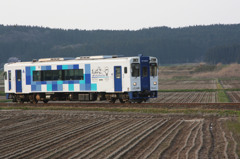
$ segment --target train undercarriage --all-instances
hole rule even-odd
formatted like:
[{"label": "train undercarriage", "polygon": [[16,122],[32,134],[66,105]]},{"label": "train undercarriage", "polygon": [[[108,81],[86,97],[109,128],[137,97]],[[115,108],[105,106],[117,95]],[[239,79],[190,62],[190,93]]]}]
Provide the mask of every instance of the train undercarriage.
[{"label": "train undercarriage", "polygon": [[106,100],[110,102],[110,103],[114,103],[118,100],[122,103],[130,103],[134,102],[139,103],[146,102],[149,98],[153,98],[157,96],[157,92],[156,91],[150,92],[152,91],[145,91],[141,92],[134,92],[114,93],[97,92],[91,93],[63,93],[41,93],[21,94],[7,94],[7,99],[12,99],[13,102],[21,103],[28,102],[36,104],[40,101],[45,102],[43,103],[48,103],[48,101],[102,101]]}]

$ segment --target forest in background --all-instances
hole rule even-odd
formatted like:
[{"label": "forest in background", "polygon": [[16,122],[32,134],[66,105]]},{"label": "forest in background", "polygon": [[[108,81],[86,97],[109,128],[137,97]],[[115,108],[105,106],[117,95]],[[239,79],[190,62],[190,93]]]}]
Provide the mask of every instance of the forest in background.
[{"label": "forest in background", "polygon": [[95,55],[114,55],[135,56],[139,54],[155,56],[159,59],[159,64],[176,64],[183,63],[206,62],[213,64],[220,63],[229,63],[240,62],[240,24],[224,25],[218,24],[220,25],[198,26],[194,26],[179,28],[160,27],[148,28],[134,31],[128,30],[74,30],[54,29],[41,27],[25,26],[8,26],[0,25],[0,66],[7,62],[10,57],[16,57],[23,61],[28,61],[34,59],[52,57],[71,57]]}]

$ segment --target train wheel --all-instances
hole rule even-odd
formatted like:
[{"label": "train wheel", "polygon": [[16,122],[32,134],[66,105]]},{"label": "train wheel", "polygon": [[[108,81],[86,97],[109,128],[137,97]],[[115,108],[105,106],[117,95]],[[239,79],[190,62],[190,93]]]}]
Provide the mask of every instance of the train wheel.
[{"label": "train wheel", "polygon": [[22,104],[24,103],[24,99],[22,99],[18,97],[17,99],[17,103]]},{"label": "train wheel", "polygon": [[46,100],[43,100],[44,103],[48,103],[48,100],[44,99]]},{"label": "train wheel", "polygon": [[113,104],[115,103],[116,99],[117,98],[111,98],[111,100],[109,102]]},{"label": "train wheel", "polygon": [[39,101],[34,98],[32,102],[33,104],[37,104],[38,102]]},{"label": "train wheel", "polygon": [[126,102],[122,100],[124,99],[119,99],[120,103],[124,103]]}]

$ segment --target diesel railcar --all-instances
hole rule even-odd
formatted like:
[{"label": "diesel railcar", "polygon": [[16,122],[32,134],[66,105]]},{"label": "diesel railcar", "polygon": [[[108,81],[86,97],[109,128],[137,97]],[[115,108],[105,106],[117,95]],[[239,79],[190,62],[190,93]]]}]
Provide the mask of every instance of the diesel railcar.
[{"label": "diesel railcar", "polygon": [[83,56],[70,59],[60,58],[48,58],[36,60],[29,62],[22,62],[8,63],[4,65],[4,78],[6,98],[11,99],[15,102],[22,103],[27,102],[36,103],[39,101],[46,103],[49,101],[61,101],[65,100],[74,101],[84,101],[107,100],[113,104],[118,99],[121,103],[128,102],[136,102],[140,103],[146,101],[150,98],[156,98],[158,89],[158,61],[156,57],[144,56],[140,55],[133,57],[105,56]]}]

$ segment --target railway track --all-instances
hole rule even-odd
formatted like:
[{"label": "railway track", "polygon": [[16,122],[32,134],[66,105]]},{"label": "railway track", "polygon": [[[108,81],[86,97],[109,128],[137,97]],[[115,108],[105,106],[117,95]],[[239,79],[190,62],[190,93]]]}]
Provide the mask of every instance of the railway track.
[{"label": "railway track", "polygon": [[60,108],[60,109],[65,107],[84,108],[158,108],[177,109],[212,109],[216,110],[220,109],[231,110],[240,110],[240,103],[140,103],[142,104],[134,103],[123,103],[125,104],[119,103],[112,104],[110,103],[79,103],[73,102],[75,103],[67,102],[55,102],[51,103],[46,103],[48,104],[42,103],[35,104],[27,103],[22,104],[10,103],[0,103],[0,108],[7,107],[15,108],[26,107],[33,107],[38,108],[45,107],[43,108],[51,107]]}]

